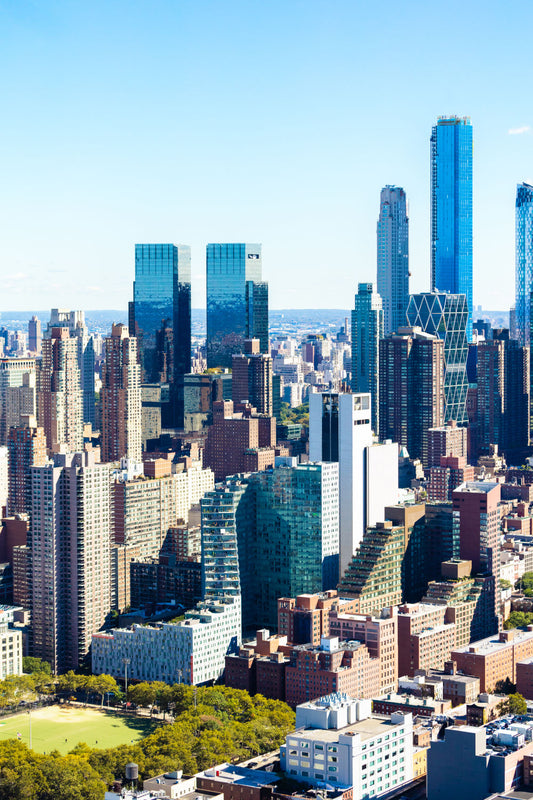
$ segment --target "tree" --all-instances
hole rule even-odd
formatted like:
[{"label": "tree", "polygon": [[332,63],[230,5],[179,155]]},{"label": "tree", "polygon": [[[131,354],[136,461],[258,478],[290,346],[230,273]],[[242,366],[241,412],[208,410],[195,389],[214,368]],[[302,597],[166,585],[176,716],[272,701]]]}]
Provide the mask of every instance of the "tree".
[{"label": "tree", "polygon": [[156,690],[151,683],[146,682],[142,682],[128,687],[128,700],[141,707],[147,708],[155,703],[156,697]]},{"label": "tree", "polygon": [[506,700],[502,701],[499,705],[498,708],[501,714],[523,715],[527,713],[527,704],[523,696],[519,693],[509,694]]},{"label": "tree", "polygon": [[68,672],[58,677],[58,690],[70,694],[75,694],[81,687],[84,680],[84,676],[78,675],[72,670],[69,670]]},{"label": "tree", "polygon": [[51,666],[48,662],[36,657],[24,656],[23,659],[23,672],[27,674],[40,673],[45,673],[51,676]]},{"label": "tree", "polygon": [[524,628],[533,623],[533,613],[517,611],[512,611],[507,620],[505,621],[504,626],[505,629]]},{"label": "tree", "polygon": [[103,708],[104,698],[105,694],[112,693],[118,693],[119,689],[118,685],[114,677],[106,674],[102,674],[97,676],[93,676],[95,680],[93,681],[94,691],[101,696],[101,705]]}]

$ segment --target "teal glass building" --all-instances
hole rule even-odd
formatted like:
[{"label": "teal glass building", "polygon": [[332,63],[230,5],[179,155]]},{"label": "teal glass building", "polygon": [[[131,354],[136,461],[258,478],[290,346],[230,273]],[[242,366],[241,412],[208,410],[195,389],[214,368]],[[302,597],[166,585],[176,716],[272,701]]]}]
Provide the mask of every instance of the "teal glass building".
[{"label": "teal glass building", "polygon": [[[397,331],[399,327],[407,325],[406,314],[409,297],[409,224],[406,194],[402,187],[387,185],[381,190],[379,219],[377,225],[377,291],[381,298],[383,307],[383,327],[385,336]],[[365,388],[360,391],[370,391]]]},{"label": "teal glass building", "polygon": [[468,341],[472,340],[473,286],[472,214],[473,181],[472,176],[473,139],[470,118],[440,117],[432,130],[431,144],[431,287],[433,291],[465,295],[468,309],[467,332]]},{"label": "teal glass building", "polygon": [[[352,353],[351,387],[353,393],[371,393],[371,417],[372,429],[377,433],[379,424],[379,342],[384,334],[384,316],[381,296],[374,290],[373,283],[359,283],[352,314]],[[406,325],[406,318],[402,324]]]},{"label": "teal glass building", "polygon": [[425,332],[440,337],[444,342],[444,352],[445,370],[444,383],[445,421],[454,420],[459,424],[467,423],[466,400],[468,381],[466,366],[468,351],[467,331],[468,317],[467,301],[464,294],[450,294],[442,292],[431,292],[411,295],[407,312],[409,326],[419,326]]},{"label": "teal glass building", "polygon": [[533,186],[526,183],[522,183],[517,186],[515,209],[515,243],[516,253],[515,294],[516,326],[519,343],[523,346],[530,345],[531,323],[531,305],[533,286]]},{"label": "teal glass building", "polygon": [[260,244],[229,243],[225,244],[208,244],[206,256],[207,282],[207,368],[221,367],[232,368],[232,355],[244,352],[243,342],[247,338],[258,338],[260,342],[260,352],[269,353],[268,326],[268,284],[262,280],[262,253]]}]

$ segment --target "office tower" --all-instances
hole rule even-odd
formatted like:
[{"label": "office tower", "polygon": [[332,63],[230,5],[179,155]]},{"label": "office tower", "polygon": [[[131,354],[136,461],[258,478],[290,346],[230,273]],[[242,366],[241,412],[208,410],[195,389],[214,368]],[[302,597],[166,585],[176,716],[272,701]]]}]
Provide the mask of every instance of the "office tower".
[{"label": "office tower", "polygon": [[42,332],[41,323],[37,316],[33,315],[28,324],[28,348],[30,352],[38,356],[41,354],[42,336]]},{"label": "office tower", "polygon": [[500,537],[500,518],[501,484],[486,481],[471,481],[457,488],[453,493],[453,538],[459,543],[460,559],[472,562],[472,574],[487,577],[490,590],[487,608],[493,632],[498,630],[499,597]]},{"label": "office tower", "polygon": [[49,451],[56,452],[61,448],[67,448],[69,452],[80,452],[83,447],[83,396],[78,355],[78,340],[70,336],[68,327],[53,327],[49,333],[49,338],[44,339],[42,345],[42,360],[39,374],[38,411],[38,423],[44,428]]},{"label": "office tower", "polygon": [[518,341],[508,339],[509,331],[493,331],[493,339],[478,344],[477,390],[478,408],[479,446],[482,453],[489,453],[491,445],[496,445],[504,454],[523,453],[529,444],[530,384],[530,357],[529,348],[521,346]]},{"label": "office tower", "polygon": [[44,466],[47,460],[46,445],[46,436],[42,427],[38,427],[34,416],[23,417],[23,424],[10,429],[8,438],[9,464],[9,497],[8,502],[9,514],[31,514],[31,466]]},{"label": "office tower", "polygon": [[191,371],[191,251],[188,245],[160,244],[135,244],[135,278],[133,292],[133,301],[130,305],[129,332],[138,339],[141,368],[141,380],[143,384],[169,383],[170,391],[169,401],[163,409],[163,427],[182,425],[182,400],[177,389],[177,379]]},{"label": "office tower", "polygon": [[4,517],[7,513],[8,499],[9,489],[8,491],[9,481],[9,452],[7,446],[0,446],[0,512]]},{"label": "office tower", "polygon": [[458,427],[455,421],[451,420],[447,424],[440,427],[432,428],[428,430],[428,467],[438,467],[441,462],[441,457],[445,457],[452,456],[462,458],[467,458],[467,428]]},{"label": "office tower", "polygon": [[406,324],[406,314],[409,297],[409,262],[408,247],[409,225],[407,201],[405,191],[400,187],[386,185],[381,191],[379,219],[377,225],[377,291],[383,302],[384,334],[388,335]]},{"label": "office tower", "polygon": [[351,388],[354,393],[371,393],[371,417],[372,429],[377,432],[379,424],[379,342],[383,335],[383,314],[381,296],[374,291],[373,284],[369,283],[358,283],[358,293],[355,297],[355,306],[352,312],[352,349]]},{"label": "office tower", "polygon": [[466,397],[468,386],[466,367],[468,351],[467,330],[468,312],[466,298],[464,294],[449,294],[442,292],[432,292],[411,295],[407,313],[409,327],[419,326],[424,332],[440,337],[444,342],[444,350],[445,372],[444,383],[445,421],[454,420],[459,424],[467,422],[466,407]]},{"label": "office tower", "polygon": [[34,359],[28,358],[7,358],[0,360],[0,445],[6,444],[10,428],[21,424],[22,415],[36,415],[37,406],[36,387],[36,363]]},{"label": "office tower", "polygon": [[524,182],[517,185],[515,219],[515,308],[517,337],[519,342],[522,346],[529,345],[532,321],[531,316],[531,294],[533,290],[533,186]]},{"label": "office tower", "polygon": [[28,542],[31,553],[31,597],[33,644],[33,654],[49,662],[55,675],[84,664],[91,642],[91,636],[105,624],[111,609],[110,552],[111,512],[111,482],[109,466],[95,463],[94,455],[89,453],[55,454],[53,464],[32,468],[32,501],[30,534]]},{"label": "office tower", "polygon": [[348,394],[327,392],[310,394],[309,460],[313,462],[339,462],[340,544],[339,574],[342,576],[361,540],[367,526],[372,525],[383,517],[383,510],[386,505],[396,503],[398,495],[398,447],[396,443],[373,444],[371,425],[370,396],[366,394]]},{"label": "office tower", "polygon": [[85,316],[84,311],[53,308],[44,338],[50,338],[52,328],[66,328],[69,332],[70,337],[75,339],[77,343],[77,353],[83,404],[83,421],[89,423],[95,428],[95,360],[94,341],[85,323]]},{"label": "office tower", "polygon": [[268,329],[268,284],[262,280],[262,257],[260,244],[232,243],[228,244],[207,244],[207,367],[232,367],[232,355],[243,352],[243,339],[258,338],[260,342],[260,352],[265,354],[269,352]]},{"label": "office tower", "polygon": [[271,416],[257,414],[249,404],[235,406],[231,400],[213,402],[213,411],[212,424],[209,428],[204,453],[204,463],[214,471],[216,481],[222,480],[226,477],[241,472],[254,472],[274,465],[276,454],[286,454],[276,450],[276,419]]},{"label": "office tower", "polygon": [[411,459],[421,459],[424,466],[428,467],[428,429],[444,424],[444,344],[438,337],[423,332],[418,328],[404,327],[379,342],[380,391],[379,414],[379,434],[381,439],[390,439],[407,448]]},{"label": "office tower", "polygon": [[339,567],[339,504],[337,463],[307,463],[303,464],[281,464],[274,469],[249,475],[250,493],[254,508],[253,525],[244,523],[238,526],[243,596],[243,628],[277,627],[277,598],[332,589],[337,585]]},{"label": "office tower", "polygon": [[101,437],[103,462],[117,461],[124,458],[137,462],[142,460],[142,431],[140,366],[138,362],[137,341],[134,337],[130,337],[126,325],[112,325],[112,335],[105,339],[105,357],[102,369],[102,387],[101,391],[102,415]]},{"label": "office tower", "polygon": [[256,409],[258,413],[273,416],[272,360],[270,355],[260,353],[260,343],[258,339],[249,339],[244,341],[244,353],[232,356],[232,397],[234,404],[241,404],[248,403]]},{"label": "office tower", "polygon": [[440,117],[432,130],[431,145],[431,290],[454,294],[466,295],[467,313],[466,335],[469,342],[472,338],[473,288],[472,226],[472,126],[469,118]]}]

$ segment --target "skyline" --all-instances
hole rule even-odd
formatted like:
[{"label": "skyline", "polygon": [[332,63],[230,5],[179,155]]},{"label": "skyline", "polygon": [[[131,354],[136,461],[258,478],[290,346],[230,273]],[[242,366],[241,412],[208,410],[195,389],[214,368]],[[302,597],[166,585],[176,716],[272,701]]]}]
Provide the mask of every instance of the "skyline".
[{"label": "skyline", "polygon": [[[516,49],[516,40],[533,20],[533,9],[524,1],[505,8],[496,3],[448,4],[445,19],[440,9],[415,2],[401,12],[389,1],[376,13],[359,3],[338,2],[333,10],[319,2],[251,6],[244,2],[171,3],[164,0],[148,11],[142,3],[91,4],[47,2],[30,7],[10,2],[0,12],[5,105],[8,110],[0,141],[9,158],[2,167],[4,244],[2,252],[3,310],[49,307],[125,308],[132,295],[136,242],[188,244],[192,249],[193,307],[205,308],[205,245],[209,242],[257,241],[263,244],[264,268],[272,308],[351,308],[358,282],[376,282],[376,234],[380,190],[388,184],[404,187],[409,205],[411,293],[430,289],[430,134],[439,115],[470,116],[474,131],[474,304],[489,308],[510,307],[514,297],[514,203],[516,184],[531,179],[531,114],[525,107],[531,71],[526,52]],[[450,41],[459,57],[445,59]]]}]

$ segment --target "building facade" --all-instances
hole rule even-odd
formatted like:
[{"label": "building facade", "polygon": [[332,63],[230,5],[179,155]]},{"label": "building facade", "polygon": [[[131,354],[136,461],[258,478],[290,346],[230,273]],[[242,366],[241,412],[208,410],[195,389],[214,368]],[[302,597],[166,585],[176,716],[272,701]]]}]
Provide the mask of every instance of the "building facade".
[{"label": "building facade", "polygon": [[38,410],[38,420],[45,432],[48,450],[53,453],[65,446],[70,452],[80,452],[83,447],[83,402],[82,375],[80,367],[77,338],[71,337],[67,327],[53,327],[42,343],[42,357],[39,375]]},{"label": "building facade", "polygon": [[383,303],[384,335],[388,336],[406,324],[406,315],[409,296],[409,253],[408,248],[409,228],[408,209],[405,191],[400,187],[386,185],[381,191],[379,219],[377,225],[377,291]]},{"label": "building facade", "polygon": [[515,315],[518,341],[523,346],[529,345],[531,333],[531,293],[533,289],[533,186],[524,182],[517,186],[515,209]]},{"label": "building facade", "polygon": [[354,393],[369,393],[371,400],[371,421],[372,429],[377,432],[379,424],[379,401],[380,393],[379,352],[380,340],[383,336],[383,312],[381,298],[371,283],[359,283],[358,292],[355,296],[355,306],[352,312],[352,325],[351,329],[352,343],[352,351],[351,388]]},{"label": "building facade", "polygon": [[467,317],[466,332],[468,341],[472,340],[473,285],[472,222],[473,218],[472,205],[473,188],[472,167],[473,148],[471,123],[469,118],[441,117],[431,131],[431,290],[466,296]]},{"label": "building facade", "polygon": [[130,337],[126,325],[112,325],[112,335],[105,339],[105,355],[102,371],[102,387],[101,391],[102,417],[101,433],[102,459],[105,462],[117,461],[123,458],[140,463],[142,456],[142,414],[140,374],[141,370],[138,360],[137,343],[135,337]]},{"label": "building facade", "polygon": [[268,353],[268,284],[262,280],[262,249],[260,244],[229,243],[225,244],[208,244],[206,257],[207,275],[207,368],[220,367],[231,368],[233,355],[243,352],[243,343],[245,339],[258,338],[260,342],[260,353]]}]

